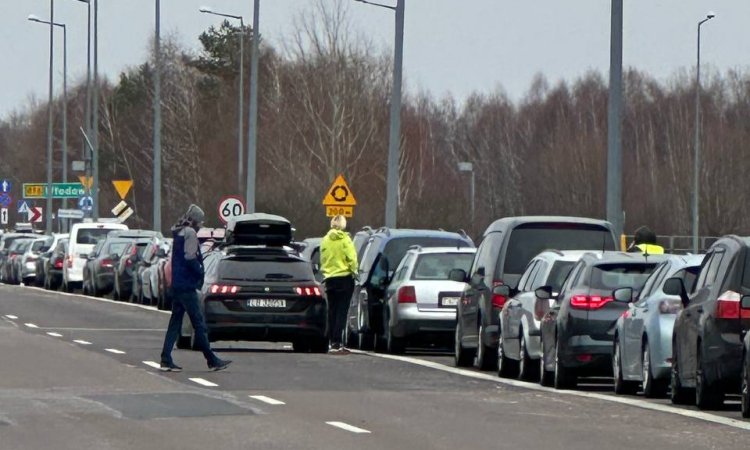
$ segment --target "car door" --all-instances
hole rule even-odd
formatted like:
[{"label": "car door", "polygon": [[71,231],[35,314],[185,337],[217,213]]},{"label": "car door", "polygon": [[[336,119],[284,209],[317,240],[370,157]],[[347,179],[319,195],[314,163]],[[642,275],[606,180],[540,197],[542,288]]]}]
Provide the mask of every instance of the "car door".
[{"label": "car door", "polygon": [[463,339],[467,339],[473,342],[476,342],[478,330],[478,322],[479,304],[484,284],[484,279],[486,272],[486,261],[490,246],[490,239],[488,236],[480,245],[469,273],[469,279],[457,311],[457,315],[459,322],[459,329]]},{"label": "car door", "polygon": [[[585,263],[580,260],[571,271],[565,282],[563,284],[557,297],[547,312],[543,317],[540,324],[543,356],[545,359],[545,364],[549,369],[553,363],[554,353],[556,345],[557,323],[561,305],[569,295],[574,286],[576,281],[585,268]],[[549,300],[536,298],[536,302],[549,302]]]}]

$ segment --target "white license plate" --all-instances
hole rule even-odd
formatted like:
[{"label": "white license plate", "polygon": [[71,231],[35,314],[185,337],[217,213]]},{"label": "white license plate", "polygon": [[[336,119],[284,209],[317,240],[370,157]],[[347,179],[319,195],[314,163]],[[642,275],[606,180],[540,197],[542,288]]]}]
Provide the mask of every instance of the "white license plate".
[{"label": "white license plate", "polygon": [[459,297],[443,297],[441,300],[441,306],[448,307],[457,307],[457,306],[459,302]]},{"label": "white license plate", "polygon": [[247,301],[247,306],[253,308],[286,308],[286,299],[251,299]]}]

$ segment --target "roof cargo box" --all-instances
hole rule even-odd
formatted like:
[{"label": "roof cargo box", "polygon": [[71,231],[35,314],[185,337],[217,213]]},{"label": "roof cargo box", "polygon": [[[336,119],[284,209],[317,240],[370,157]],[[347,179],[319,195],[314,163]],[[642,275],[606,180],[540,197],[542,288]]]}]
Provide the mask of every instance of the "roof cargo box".
[{"label": "roof cargo box", "polygon": [[289,245],[292,241],[292,228],[290,222],[286,219],[280,216],[261,213],[239,215],[228,221],[225,238],[225,243],[229,245],[253,245],[282,246]]}]

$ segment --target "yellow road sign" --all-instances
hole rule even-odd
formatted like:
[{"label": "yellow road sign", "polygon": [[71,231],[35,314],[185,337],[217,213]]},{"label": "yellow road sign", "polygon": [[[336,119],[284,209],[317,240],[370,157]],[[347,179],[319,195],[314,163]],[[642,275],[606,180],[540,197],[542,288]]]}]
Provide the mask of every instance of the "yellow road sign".
[{"label": "yellow road sign", "polygon": [[326,206],[326,213],[327,217],[334,217],[338,215],[342,215],[345,217],[349,218],[353,217],[354,208],[350,206],[332,206],[328,205],[330,206]]},{"label": "yellow road sign", "polygon": [[80,174],[79,179],[81,183],[87,191],[90,191],[92,187],[93,183],[93,177],[89,176],[81,175]]},{"label": "yellow road sign", "polygon": [[121,199],[124,200],[127,195],[133,184],[133,180],[113,180],[112,183]]},{"label": "yellow road sign", "polygon": [[323,205],[328,206],[344,207],[345,206],[352,207],[357,205],[357,203],[353,193],[350,188],[343,175],[339,175],[328,190],[322,202]]}]

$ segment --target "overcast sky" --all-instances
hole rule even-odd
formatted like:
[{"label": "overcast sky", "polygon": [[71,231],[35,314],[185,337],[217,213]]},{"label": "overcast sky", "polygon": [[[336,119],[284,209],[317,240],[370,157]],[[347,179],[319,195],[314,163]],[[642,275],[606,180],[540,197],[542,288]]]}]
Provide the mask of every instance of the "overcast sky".
[{"label": "overcast sky", "polygon": [[[425,89],[438,96],[450,93],[462,98],[474,90],[489,91],[501,86],[516,100],[522,96],[536,73],[543,73],[551,80],[572,79],[591,69],[607,72],[609,60],[610,0],[406,0],[405,53],[405,75],[408,90]],[[717,18],[703,26],[703,61],[714,69],[748,69],[750,61],[750,0],[625,0],[625,24],[624,53],[625,65],[644,70],[663,80],[695,64],[696,23],[709,11],[716,11]],[[46,19],[49,15],[49,0],[0,0],[0,116],[25,105],[30,97],[47,99],[48,35],[45,26],[25,20],[30,13]],[[143,62],[154,23],[154,0],[100,0],[100,70],[113,80],[123,68]],[[247,22],[252,21],[252,0],[161,0],[163,33],[176,33],[186,47],[198,50],[197,35],[209,26],[220,22],[219,18],[198,13],[199,6],[208,5],[216,10],[245,16]],[[86,76],[86,5],[75,0],[55,0],[55,20],[68,24],[69,84]],[[260,29],[266,40],[277,45],[292,28],[295,17],[308,11],[312,0],[261,0]],[[375,44],[390,51],[393,44],[394,17],[391,11],[352,1],[349,10],[354,29],[371,36]],[[62,42],[60,37],[56,58],[56,89],[62,85]],[[380,0],[392,4],[395,0]]]}]

